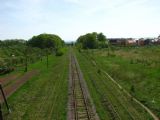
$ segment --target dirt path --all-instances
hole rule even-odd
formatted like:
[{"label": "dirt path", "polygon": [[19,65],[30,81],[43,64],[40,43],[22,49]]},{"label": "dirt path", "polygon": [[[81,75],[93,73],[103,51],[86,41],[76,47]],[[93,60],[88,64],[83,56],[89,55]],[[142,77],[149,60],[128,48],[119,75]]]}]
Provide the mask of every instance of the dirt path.
[{"label": "dirt path", "polygon": [[3,86],[4,86],[10,82],[18,78],[20,74],[13,74],[2,78],[0,78],[0,82],[2,85]]},{"label": "dirt path", "polygon": [[[29,72],[28,72],[16,80],[14,83],[3,88],[4,92],[6,96],[7,97],[8,97],[13,93],[24,84],[27,80],[31,79],[34,75],[38,74],[38,71],[34,70]],[[8,81],[12,78],[9,77],[9,79],[7,79]],[[2,96],[0,96],[1,101],[2,100]],[[14,78],[17,76],[12,76]]]}]

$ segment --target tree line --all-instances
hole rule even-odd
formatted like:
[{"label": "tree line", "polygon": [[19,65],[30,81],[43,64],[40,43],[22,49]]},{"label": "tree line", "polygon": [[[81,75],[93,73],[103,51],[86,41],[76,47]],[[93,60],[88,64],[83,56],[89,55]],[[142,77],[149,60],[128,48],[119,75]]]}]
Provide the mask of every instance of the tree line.
[{"label": "tree line", "polygon": [[[44,33],[36,36],[34,36],[30,39],[29,40],[17,39],[6,40],[2,41],[0,39],[0,68],[3,72],[4,68],[6,69],[10,67],[10,66],[13,67],[18,65],[22,65],[25,66],[25,71],[27,71],[27,67],[29,63],[32,63],[40,59],[42,60],[43,57],[47,58],[47,67],[48,65],[48,56],[51,54],[56,54],[54,55],[59,56],[63,55],[63,48],[65,44],[65,43],[58,35],[52,34],[48,34]],[[88,33],[79,37],[76,42],[76,45],[80,48],[87,49],[106,48],[108,45],[108,41],[105,35],[102,33],[92,32],[94,33]]]},{"label": "tree line", "polygon": [[29,63],[32,63],[38,60],[42,60],[43,56],[47,58],[47,66],[48,64],[48,55],[53,54],[54,54],[57,56],[63,55],[63,48],[65,43],[64,42],[58,35],[52,34],[39,34],[41,35],[34,36],[30,39],[29,40],[17,39],[4,40],[0,40],[0,74],[6,73],[14,70],[15,67],[19,66],[23,66],[25,67],[25,71],[27,71],[27,67]]}]

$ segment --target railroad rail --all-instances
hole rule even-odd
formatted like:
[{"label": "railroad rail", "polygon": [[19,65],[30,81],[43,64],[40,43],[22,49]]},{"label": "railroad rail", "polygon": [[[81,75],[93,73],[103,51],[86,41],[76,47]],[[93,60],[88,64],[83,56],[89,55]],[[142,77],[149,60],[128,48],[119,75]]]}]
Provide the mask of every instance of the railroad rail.
[{"label": "railroad rail", "polygon": [[70,89],[70,107],[70,113],[68,115],[68,120],[99,120],[98,116],[96,115],[95,110],[94,110],[89,97],[88,98],[88,93],[84,84],[84,82],[81,75],[79,71],[79,66],[76,64],[78,64],[74,55],[72,54],[70,58]]},{"label": "railroad rail", "polygon": [[[129,93],[119,84],[105,71],[102,69],[101,68],[102,74],[103,72],[108,79],[109,77],[109,81],[110,80],[116,85],[117,85],[120,90],[124,90],[122,91],[131,98],[132,98],[132,100],[138,104],[143,108],[144,108],[145,111],[149,113],[154,120],[160,120],[160,118],[159,118],[146,106],[139,101]],[[97,65],[96,61],[93,59],[91,59],[91,57],[84,55],[85,58],[86,56],[86,58],[91,60],[93,65],[97,67],[99,69],[100,69]],[[131,116],[133,115],[130,115],[132,119],[135,119]],[[94,82],[93,79],[92,82]],[[113,118],[115,118],[114,116]]]}]

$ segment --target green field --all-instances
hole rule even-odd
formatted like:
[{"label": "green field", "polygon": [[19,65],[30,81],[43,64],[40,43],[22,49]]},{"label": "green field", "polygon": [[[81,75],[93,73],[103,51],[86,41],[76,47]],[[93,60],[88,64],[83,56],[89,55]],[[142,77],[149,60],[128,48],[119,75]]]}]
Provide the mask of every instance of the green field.
[{"label": "green field", "polygon": [[[89,91],[97,112],[101,120],[113,119],[132,120],[153,120],[153,118],[138,104],[129,96],[112,81],[104,72],[104,71],[108,73],[125,89],[133,96],[138,99],[142,103],[148,107],[158,116],[160,116],[160,100],[159,102],[160,96],[159,92],[160,90],[159,83],[160,63],[159,61],[160,57],[160,46],[154,46],[150,47],[131,48],[123,47],[116,47],[111,49],[109,55],[107,49],[103,49],[83,50],[80,52],[74,48],[73,51],[77,58],[84,76],[86,82],[88,86]],[[2,108],[4,119],[9,120],[13,119],[14,120],[47,120],[51,119],[56,120],[65,120],[67,117],[68,88],[69,62],[69,51],[68,48],[63,49],[65,54],[61,56],[49,55],[49,65],[47,70],[47,64],[46,57],[43,57],[43,59],[28,65],[28,72],[34,70],[38,70],[38,75],[35,75],[30,79],[21,87],[14,93],[8,98],[8,102],[11,108],[12,113],[8,114],[4,103],[2,106]],[[24,72],[21,70],[17,70],[9,74],[0,77],[2,78],[13,74],[23,76]]]},{"label": "green field", "polygon": [[[92,63],[93,67],[95,63],[98,68],[102,69],[108,73],[122,86],[131,94],[148,107],[156,114],[160,117],[160,80],[160,75],[159,77],[160,69],[160,46],[149,46],[145,47],[116,47],[111,49],[109,55],[108,54],[108,50],[106,49],[85,50],[81,53],[77,53],[79,56],[79,61],[84,71],[82,72],[85,74],[90,73],[90,77],[92,74],[92,78],[96,80],[96,76],[93,77],[93,76],[97,70],[93,71],[94,69],[95,68],[88,65]],[[100,78],[99,81],[104,80],[104,78]],[[103,85],[104,84],[100,84],[100,89]],[[86,79],[89,75],[85,75]],[[88,77],[88,81],[89,83],[89,79]],[[110,82],[108,81],[106,80],[106,82]],[[108,91],[112,91],[114,90],[110,90]],[[115,94],[114,91],[113,94]]]},{"label": "green field", "polygon": [[69,59],[67,49],[65,53],[63,56],[61,56],[57,57],[52,55],[49,56],[49,65],[48,70],[46,64],[46,59],[42,59],[44,60],[29,65],[29,71],[33,70],[37,70],[39,71],[38,75],[35,76],[31,79],[27,81],[24,85],[8,98],[8,101],[10,105],[12,113],[8,114],[7,113],[4,103],[2,107],[4,118],[7,120],[30,120],[28,119],[33,120],[38,119],[36,120],[61,119],[66,119],[67,110],[66,108],[68,99],[68,91],[67,93],[68,87],[68,71]]}]

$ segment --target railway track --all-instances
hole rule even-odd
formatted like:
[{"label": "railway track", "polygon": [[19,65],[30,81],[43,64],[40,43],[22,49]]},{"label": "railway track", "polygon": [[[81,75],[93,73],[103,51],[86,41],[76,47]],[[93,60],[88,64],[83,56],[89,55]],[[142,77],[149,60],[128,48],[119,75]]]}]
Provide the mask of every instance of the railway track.
[{"label": "railway track", "polygon": [[[116,105],[112,104],[112,102],[108,99],[112,99],[111,97],[102,92],[100,92],[101,90],[100,91],[97,85],[99,84],[94,80],[94,79],[91,74],[92,73],[88,73],[91,81],[97,92],[101,97],[103,105],[105,106],[107,111],[109,111],[111,119],[116,120],[121,120],[122,118],[120,117],[120,113],[117,111],[119,111]],[[113,93],[112,89],[110,89],[104,80],[105,79],[100,78],[101,80],[101,81],[107,90],[108,92],[109,90],[112,95],[112,98],[113,96],[116,100],[118,104],[119,102],[119,106],[120,104],[121,106],[126,112],[129,118],[127,119],[133,120],[142,119],[141,116],[137,115],[137,116],[132,115],[130,111],[131,110],[127,110],[130,109],[126,107],[128,106],[123,105],[122,101],[118,99],[116,99],[118,97]],[[96,64],[98,64],[90,58],[88,56],[84,55],[85,58],[91,60],[89,61],[93,61],[92,63],[96,68]],[[127,105],[127,99],[126,101],[127,98],[123,95],[122,100],[123,98],[124,102],[125,100]],[[138,116],[140,118],[135,118]],[[122,91],[117,91],[120,92]],[[138,111],[133,111],[136,112]],[[103,89],[102,91],[104,91]],[[122,95],[121,93],[118,94],[121,94]]]},{"label": "railway track", "polygon": [[[157,116],[153,113],[152,112],[152,111],[141,103],[135,98],[132,96],[123,88],[112,78],[102,69],[101,68],[102,73],[104,73],[106,78],[108,79],[109,78],[116,86],[113,87],[117,87],[117,85],[119,89],[124,91],[120,91],[118,90],[117,92],[122,95],[120,96],[126,103],[127,105],[128,98],[131,99],[131,97],[133,101],[131,102],[135,102],[138,106],[139,104],[143,109],[144,107],[145,112],[147,112],[151,115],[154,120],[159,120]],[[130,105],[125,106],[125,105],[122,104],[122,101],[121,101],[117,99],[122,106],[126,111],[128,114],[129,117],[131,117],[129,118],[134,120],[141,119],[147,119],[144,117],[140,115],[143,115],[143,113],[141,114],[137,112],[139,111],[136,111],[136,109],[130,107],[130,108],[126,106],[128,106]],[[98,67],[97,66],[97,62],[96,64],[95,59],[83,54],[84,57],[89,60],[92,61],[93,66],[97,68],[98,69],[100,68]],[[102,80],[101,80],[106,87],[107,87],[108,82],[107,84],[104,80],[103,78]],[[94,83],[94,79],[92,77],[91,81],[92,79],[92,84],[96,84]],[[113,117],[115,116],[114,114],[112,118],[114,118],[112,119],[116,118],[120,119],[120,117]],[[112,90],[109,90],[114,97],[116,97],[112,92]],[[122,92],[123,92],[123,94],[119,93]],[[100,92],[97,90],[96,88],[97,92]],[[116,110],[115,113],[117,114]],[[91,74],[90,77],[92,76]],[[93,85],[95,86],[97,85]]]},{"label": "railway track", "polygon": [[89,94],[82,78],[83,78],[81,74],[80,73],[78,64],[74,55],[71,55],[70,60],[70,85],[69,89],[70,93],[69,100],[69,107],[68,120],[99,120],[99,119],[95,111],[95,109],[93,105],[92,106],[91,101],[89,95]]}]

